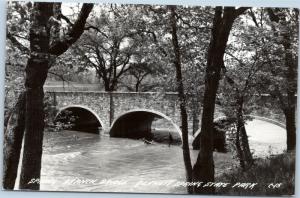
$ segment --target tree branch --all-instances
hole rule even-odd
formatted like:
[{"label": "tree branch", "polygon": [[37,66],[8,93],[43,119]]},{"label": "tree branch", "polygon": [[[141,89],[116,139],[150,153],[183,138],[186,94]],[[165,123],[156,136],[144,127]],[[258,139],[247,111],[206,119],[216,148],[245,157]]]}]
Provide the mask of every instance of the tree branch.
[{"label": "tree branch", "polygon": [[8,32],[7,33],[7,39],[9,39],[12,43],[14,45],[21,51],[27,54],[29,53],[29,49],[19,42],[13,35]]},{"label": "tree branch", "polygon": [[256,27],[260,27],[257,21],[254,13],[252,9],[251,8],[249,13]]},{"label": "tree branch", "polygon": [[238,7],[240,8],[236,9],[235,13],[235,17],[237,17],[245,12],[247,9],[251,9],[251,7]]},{"label": "tree branch", "polygon": [[77,41],[77,39],[81,36],[84,31],[86,21],[94,5],[95,4],[85,3],[84,3],[82,7],[78,17],[76,21],[69,32],[66,35],[63,39],[56,42],[50,46],[49,52],[50,54],[58,56],[67,51],[70,46]]},{"label": "tree branch", "polygon": [[74,26],[74,25],[70,20],[69,18],[62,14],[61,13],[58,17],[58,19],[62,19],[66,21],[69,25]]},{"label": "tree branch", "polygon": [[59,77],[63,82],[71,82],[67,80],[66,80],[63,75],[61,75],[51,71],[48,71],[49,74]]},{"label": "tree branch", "polygon": [[99,28],[95,26],[90,25],[86,27],[85,26],[84,30],[88,30],[92,29],[95,30],[103,35],[104,37],[108,38],[107,34],[106,34],[99,29]]}]

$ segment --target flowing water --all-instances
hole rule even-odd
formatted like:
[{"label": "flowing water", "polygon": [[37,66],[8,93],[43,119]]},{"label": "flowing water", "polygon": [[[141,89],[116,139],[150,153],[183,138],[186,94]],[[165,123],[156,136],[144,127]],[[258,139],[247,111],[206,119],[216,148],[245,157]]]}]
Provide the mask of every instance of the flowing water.
[{"label": "flowing water", "polygon": [[110,192],[145,192],[166,193],[170,192],[177,193],[186,193],[185,188],[176,183],[185,181],[184,166],[182,156],[182,151],[180,146],[169,146],[165,144],[154,144],[149,145],[140,140],[135,140],[123,138],[111,138],[106,136],[72,131],[61,131],[63,132],[46,133],[45,137],[43,159],[42,165],[41,190],[70,191]]},{"label": "flowing water", "polygon": [[[146,144],[142,141],[123,138],[111,138],[106,135],[100,135],[74,131],[63,131],[59,132],[45,132],[42,165],[41,190],[49,191],[77,191],[100,192],[133,192],[156,193],[186,193],[186,189],[184,186],[185,177],[184,166],[181,147],[173,145],[169,146],[165,144]],[[246,127],[249,137],[250,146],[257,156],[264,156],[268,154],[268,149],[270,145],[277,149],[278,153],[283,151],[285,144],[285,130],[281,128],[265,122],[254,120],[249,123]],[[215,167],[216,176],[233,167],[236,162],[232,158],[230,153],[226,154],[214,153]],[[191,150],[191,156],[193,161],[195,161],[198,151]]]}]

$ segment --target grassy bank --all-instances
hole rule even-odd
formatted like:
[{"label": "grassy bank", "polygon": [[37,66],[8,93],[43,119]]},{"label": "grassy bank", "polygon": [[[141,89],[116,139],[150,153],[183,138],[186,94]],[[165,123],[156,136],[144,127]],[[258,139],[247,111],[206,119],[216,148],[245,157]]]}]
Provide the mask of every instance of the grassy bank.
[{"label": "grassy bank", "polygon": [[[260,158],[255,161],[255,165],[245,172],[240,169],[236,169],[230,173],[225,173],[216,178],[216,182],[226,182],[231,184],[228,187],[224,188],[216,188],[218,194],[233,195],[271,195],[275,196],[284,195],[294,195],[295,169],[295,153],[285,153],[283,154],[263,159]],[[238,183],[257,183],[252,189],[250,188],[245,189],[246,185],[234,185]]]}]

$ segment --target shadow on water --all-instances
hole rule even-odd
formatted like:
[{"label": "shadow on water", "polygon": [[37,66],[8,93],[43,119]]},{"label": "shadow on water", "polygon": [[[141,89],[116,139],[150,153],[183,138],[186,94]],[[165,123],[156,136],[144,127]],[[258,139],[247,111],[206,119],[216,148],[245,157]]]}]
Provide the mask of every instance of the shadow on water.
[{"label": "shadow on water", "polygon": [[144,139],[145,143],[149,143],[152,141],[161,143],[165,143],[170,145],[177,144],[177,145],[181,144],[181,140],[180,131],[177,131],[171,123],[167,120],[161,116],[152,112],[142,111],[133,111],[135,112],[130,112],[123,115],[116,119],[112,126],[110,130],[110,136],[113,137],[125,138],[136,139]]}]

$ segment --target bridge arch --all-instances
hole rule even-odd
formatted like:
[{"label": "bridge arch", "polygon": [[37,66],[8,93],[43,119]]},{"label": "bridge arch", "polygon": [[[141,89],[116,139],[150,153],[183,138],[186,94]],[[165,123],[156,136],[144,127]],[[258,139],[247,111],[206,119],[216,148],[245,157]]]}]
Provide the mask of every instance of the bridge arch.
[{"label": "bridge arch", "polygon": [[[267,122],[278,126],[282,128],[286,129],[286,125],[283,123],[279,121],[272,119],[260,116],[249,114],[250,115],[246,115],[243,117],[248,117],[259,120]],[[214,121],[217,121],[221,119],[225,119],[227,117],[225,116],[221,116],[219,117],[214,119]]]},{"label": "bridge arch", "polygon": [[[168,141],[169,135],[173,137],[170,138],[176,143],[182,143],[182,136],[180,127],[174,123],[172,119],[159,111],[147,109],[134,109],[121,114],[115,118],[111,125],[110,132],[109,132],[111,137],[126,137],[135,139],[144,138],[150,138],[150,139],[158,142],[163,141],[163,142]],[[152,121],[156,118],[163,119],[168,122],[172,125],[174,131],[170,132],[165,131],[160,134],[155,132],[154,137],[151,128]],[[156,137],[155,134],[159,136],[161,135],[163,137]]]},{"label": "bridge arch", "polygon": [[[286,129],[285,124],[276,120],[275,120],[268,118],[260,116],[254,115],[248,114],[250,115],[245,115],[245,117],[249,117],[254,119],[264,121],[277,126],[281,128]],[[200,139],[199,141],[200,135],[201,130],[200,129],[192,136],[194,136],[193,143],[193,148],[195,149],[199,149],[200,145]],[[224,120],[228,117],[224,116],[220,116],[214,119],[214,123],[216,123],[218,121]],[[214,139],[214,141],[219,141],[215,139]],[[226,139],[222,140],[225,144],[224,140]],[[222,134],[218,134],[219,136]],[[222,137],[225,138],[225,137],[226,136]]]},{"label": "bridge arch", "polygon": [[[245,125],[247,133],[249,145],[251,150],[254,154],[254,156],[264,156],[272,154],[278,154],[283,153],[286,148],[286,125],[280,121],[264,117],[250,114],[251,115],[245,115],[245,117],[249,117],[254,119],[248,121],[250,122]],[[218,120],[226,118],[225,117],[221,118],[216,119]]]},{"label": "bridge arch", "polygon": [[[272,124],[276,125],[284,129],[286,129],[286,125],[284,123],[280,122],[279,121],[264,117],[255,115],[251,115],[251,114],[249,115],[245,115],[245,117],[249,117],[255,119],[265,121]],[[215,122],[219,120],[227,118],[226,116],[221,116],[216,118],[215,117],[214,122]],[[200,131],[200,128],[194,135],[194,137],[197,137],[199,135]]]},{"label": "bridge arch", "polygon": [[284,129],[286,129],[286,125],[283,123],[279,121],[272,119],[260,116],[252,115],[245,115],[248,116],[254,119],[265,121],[278,126]]},{"label": "bridge arch", "polygon": [[[104,129],[107,127],[104,124],[104,123],[97,114],[97,113],[88,107],[83,105],[69,105],[59,109],[58,113],[56,115],[54,120],[56,121],[60,121],[64,122],[64,120],[59,117],[60,115],[64,114],[67,110],[71,112],[71,114],[75,116],[76,117],[75,124],[74,122],[75,126],[74,128],[77,130],[79,128],[83,128],[84,131],[84,127],[89,128],[87,127],[92,127],[96,128],[96,127]],[[87,132],[92,132],[87,129],[86,133]],[[76,128],[76,124],[79,125],[79,124],[82,126],[77,126]]]}]

